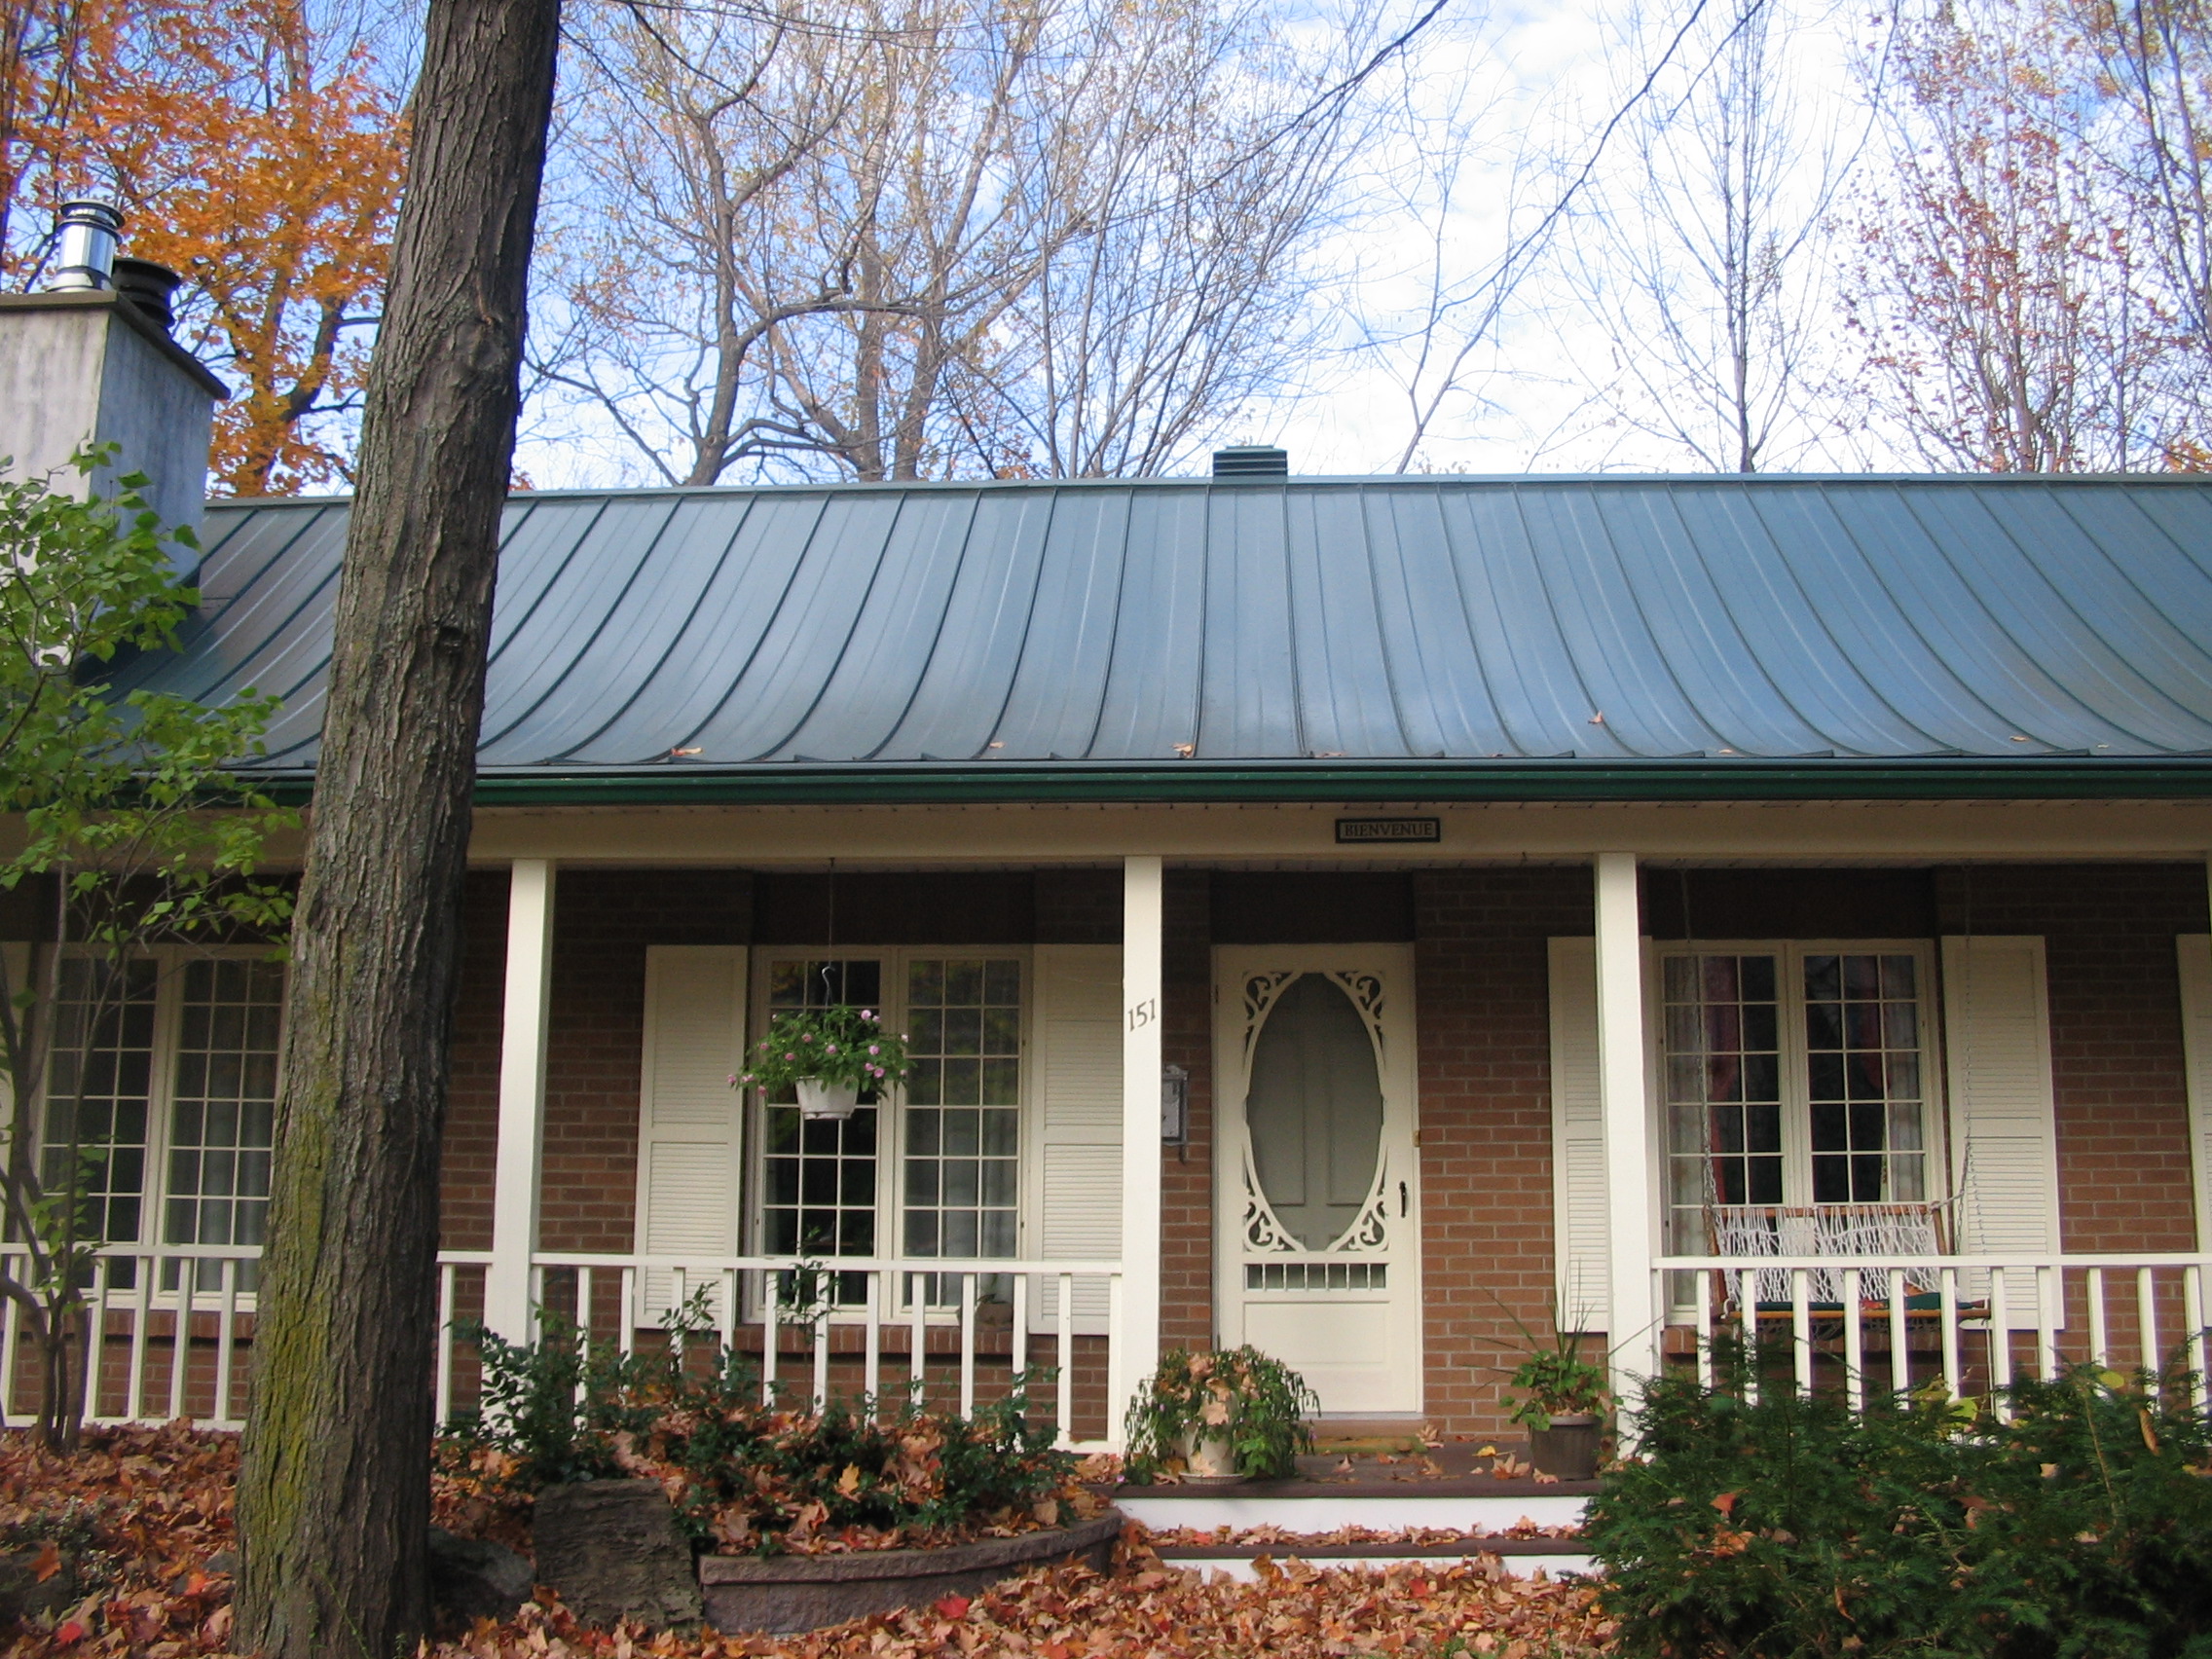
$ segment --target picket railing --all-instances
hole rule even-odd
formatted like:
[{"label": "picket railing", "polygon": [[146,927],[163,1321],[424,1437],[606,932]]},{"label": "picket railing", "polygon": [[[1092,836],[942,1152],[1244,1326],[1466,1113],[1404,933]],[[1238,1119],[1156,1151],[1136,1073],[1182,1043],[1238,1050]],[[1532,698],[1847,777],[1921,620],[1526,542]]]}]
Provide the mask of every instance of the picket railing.
[{"label": "picket railing", "polygon": [[[1863,1409],[1870,1389],[1904,1390],[1937,1381],[1955,1397],[2005,1388],[2020,1377],[2054,1378],[2073,1363],[2161,1371],[2177,1358],[2194,1374],[2197,1405],[2207,1405],[2206,1357],[2212,1311],[2205,1299],[2212,1254],[2149,1253],[2147,1254],[1663,1257],[1654,1262],[1654,1288],[1669,1326],[1694,1329],[1698,1378],[1709,1385],[1714,1379],[1715,1335],[1758,1333],[1763,1346],[1788,1348],[1795,1385],[1809,1391],[1824,1378],[1844,1390],[1855,1409]],[[1649,1375],[1663,1369],[1664,1336],[1654,1331],[1645,1362],[1629,1368]]]},{"label": "picket railing", "polygon": [[[1123,1281],[1120,1263],[893,1257],[814,1259],[762,1255],[712,1258],[541,1251],[533,1258],[532,1303],[571,1326],[580,1339],[632,1351],[640,1339],[683,1341],[668,1310],[690,1305],[700,1335],[753,1352],[765,1396],[793,1395],[819,1409],[834,1392],[874,1398],[934,1385],[965,1416],[976,1410],[982,1360],[1007,1377],[1048,1366],[1057,1374],[1051,1397],[1057,1437],[1064,1446],[1099,1442],[1112,1434],[1079,1435],[1079,1410],[1097,1419],[1104,1400],[1079,1400],[1078,1352],[1101,1378],[1111,1375],[1123,1337]],[[452,1414],[458,1380],[453,1325],[471,1272],[489,1264],[487,1252],[453,1252],[441,1257],[437,1403],[441,1420]],[[986,1305],[1004,1315],[986,1323]]]},{"label": "picket railing", "polygon": [[[766,1390],[820,1405],[834,1393],[885,1398],[918,1385],[936,1402],[973,1413],[981,1391],[1032,1367],[1053,1367],[1052,1415],[1062,1444],[1098,1443],[1107,1431],[1103,1382],[1122,1345],[1122,1275],[1119,1263],[877,1258],[817,1262],[766,1256],[717,1258],[546,1252],[533,1258],[532,1292],[540,1311],[570,1322],[583,1340],[634,1351],[640,1344],[686,1340],[668,1310],[691,1304],[704,1335],[751,1352]],[[259,1272],[259,1246],[110,1247],[92,1262],[85,1366],[88,1420],[105,1423],[188,1419],[203,1426],[237,1430],[243,1422]],[[453,1250],[438,1256],[438,1331],[431,1386],[440,1422],[471,1401],[475,1362],[461,1324],[480,1311],[491,1252]],[[0,1310],[0,1426],[22,1427],[36,1416],[38,1363],[29,1321],[13,1298]],[[0,1245],[0,1272],[21,1284],[29,1267],[23,1250]],[[1102,1432],[1079,1434],[1079,1420]]]}]

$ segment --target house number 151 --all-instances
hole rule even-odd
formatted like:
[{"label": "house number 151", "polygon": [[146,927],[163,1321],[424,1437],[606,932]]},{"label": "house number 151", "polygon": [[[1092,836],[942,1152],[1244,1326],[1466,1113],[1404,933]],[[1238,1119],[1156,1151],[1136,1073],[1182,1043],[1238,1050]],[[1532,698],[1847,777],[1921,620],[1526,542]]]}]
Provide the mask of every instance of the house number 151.
[{"label": "house number 151", "polygon": [[1128,1030],[1133,1032],[1152,1024],[1158,1017],[1158,1005],[1156,999],[1148,999],[1129,1008],[1126,1013]]}]

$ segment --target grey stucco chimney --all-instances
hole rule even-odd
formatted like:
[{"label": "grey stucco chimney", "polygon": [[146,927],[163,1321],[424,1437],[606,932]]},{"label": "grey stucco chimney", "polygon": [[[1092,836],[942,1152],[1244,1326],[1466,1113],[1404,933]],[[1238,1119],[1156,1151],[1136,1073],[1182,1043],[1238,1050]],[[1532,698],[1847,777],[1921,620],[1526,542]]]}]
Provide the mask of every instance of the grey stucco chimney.
[{"label": "grey stucco chimney", "polygon": [[222,382],[173,340],[146,288],[162,286],[145,262],[123,261],[132,280],[118,288],[111,242],[104,263],[95,248],[90,267],[65,273],[69,285],[35,294],[0,294],[0,457],[10,458],[9,477],[54,473],[55,487],[82,496],[85,481],[66,466],[73,452],[90,443],[115,443],[120,452],[116,465],[95,476],[94,487],[109,494],[113,474],[139,471],[149,476],[148,502],[166,524],[199,526],[204,501],[213,408],[227,393]]}]

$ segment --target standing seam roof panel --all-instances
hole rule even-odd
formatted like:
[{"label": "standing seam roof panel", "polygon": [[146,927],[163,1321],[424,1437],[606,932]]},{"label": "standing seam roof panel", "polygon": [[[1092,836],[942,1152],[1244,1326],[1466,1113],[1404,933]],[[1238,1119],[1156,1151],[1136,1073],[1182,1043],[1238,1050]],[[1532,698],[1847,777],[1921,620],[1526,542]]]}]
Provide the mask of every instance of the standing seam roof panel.
[{"label": "standing seam roof panel", "polygon": [[1802,753],[1831,747],[1833,741],[1805,719],[1754,658],[1681,515],[1674,490],[1646,489],[1602,498],[1598,511],[1620,557],[1627,592],[1646,621],[1668,679],[1720,746],[1778,753]]},{"label": "standing seam roof panel", "polygon": [[1757,498],[1757,508],[1779,546],[1793,548],[1792,564],[1812,614],[1822,619],[1842,654],[1884,705],[1934,741],[1936,751],[1991,751],[2011,729],[1954,670],[1952,665],[1911,623],[1900,601],[1880,578],[1865,550],[1871,531],[1864,503],[1885,492],[1880,484],[1807,491],[1787,491]]},{"label": "standing seam roof panel", "polygon": [[1676,500],[1712,581],[1714,598],[1727,614],[1751,658],[1759,665],[1775,693],[1831,748],[1844,753],[1865,755],[1928,752],[1937,747],[1930,734],[1915,727],[1874,690],[1841,648],[1818,608],[1809,601],[1795,567],[1776,544],[1765,520],[1738,492],[1684,490]]},{"label": "standing seam roof panel", "polygon": [[1552,487],[1524,491],[1523,506],[1544,556],[1539,568],[1565,641],[1606,730],[1631,754],[1650,757],[1709,750],[1723,744],[1687,697],[1635,606],[1625,568],[1628,559],[1647,556],[1641,546],[1626,553],[1614,544],[1605,516],[1594,498],[1567,495]]},{"label": "standing seam roof panel", "polygon": [[2086,592],[2084,580],[2103,560],[2062,514],[2051,516],[2069,543],[2063,556],[2075,567],[2072,580],[2062,583],[2040,566],[2032,550],[2012,535],[1990,502],[1923,502],[1920,516],[1951,551],[1951,563],[1992,619],[2055,684],[2062,684],[2077,709],[2100,727],[2090,742],[2132,746],[2145,740],[2169,746],[2182,728],[2194,725],[2184,711],[2158,694],[2130,668],[2075,600]]},{"label": "standing seam roof panel", "polygon": [[1504,726],[1475,649],[1438,490],[1395,485],[1361,491],[1376,610],[1393,699],[1409,753],[1421,756],[1505,754],[1516,746]]},{"label": "standing seam roof panel", "polygon": [[[1346,758],[1672,756],[1716,746],[1747,755],[2030,757],[2058,749],[2107,756],[2212,755],[2212,485],[2185,480],[1960,479],[1404,480],[866,487],[518,497],[505,514],[483,761],[512,775],[662,761],[672,775],[793,755],[832,761],[1072,757],[1170,765],[1194,744],[1202,759],[1270,761],[1342,750]],[[117,669],[118,685],[216,698],[245,683],[291,695],[272,730],[269,766],[300,766],[316,744],[346,505],[304,501],[209,505],[204,604],[180,631],[180,652],[145,655]]]},{"label": "standing seam roof panel", "polygon": [[702,728],[723,708],[780,610],[827,507],[826,497],[752,496],[690,611],[652,669],[635,690],[604,712],[600,723],[570,750],[568,756],[582,764],[633,764],[671,757],[675,751],[696,745]]},{"label": "standing seam roof panel", "polygon": [[643,517],[631,530],[632,544],[643,543],[627,575],[594,558],[589,569],[572,571],[571,579],[597,581],[604,596],[618,578],[620,593],[606,604],[606,620],[527,713],[521,713],[487,750],[487,764],[527,764],[531,756],[573,751],[629,705],[662,663],[716,576],[746,515],[746,502],[697,497],[682,500],[656,524]]},{"label": "standing seam roof panel", "polygon": [[1198,739],[1200,678],[1207,630],[1206,497],[1198,492],[1137,488],[1132,496],[1114,637],[1114,656],[1088,758],[1165,760]]},{"label": "standing seam roof panel", "polygon": [[997,725],[1021,657],[1034,605],[1043,551],[1052,514],[1053,497],[999,495],[978,496],[965,551],[912,701],[881,749],[891,756],[926,755],[966,759],[983,753]]},{"label": "standing seam roof panel", "polygon": [[1084,756],[1092,751],[1116,647],[1116,629],[1129,530],[1130,497],[1120,492],[1053,491],[1050,524],[1041,551],[1031,608],[1006,699],[991,736],[1004,745],[998,753],[1005,758],[1043,759],[1051,755]]},{"label": "standing seam roof panel", "polygon": [[1286,498],[1285,552],[1289,568],[1289,633],[1293,650],[1301,741],[1315,754],[1400,756],[1410,753],[1395,710],[1375,602],[1371,559],[1360,497],[1292,490]]}]

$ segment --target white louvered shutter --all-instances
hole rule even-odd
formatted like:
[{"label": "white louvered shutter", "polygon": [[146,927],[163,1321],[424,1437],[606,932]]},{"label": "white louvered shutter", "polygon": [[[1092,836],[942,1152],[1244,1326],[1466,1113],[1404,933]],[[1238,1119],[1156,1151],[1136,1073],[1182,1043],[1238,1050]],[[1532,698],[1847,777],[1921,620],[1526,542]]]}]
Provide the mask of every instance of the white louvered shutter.
[{"label": "white louvered shutter", "polygon": [[[746,949],[734,946],[652,946],[647,949],[641,1101],[638,1246],[644,1255],[697,1259],[700,1269],[685,1268],[687,1292],[709,1283],[720,1295],[720,1274],[707,1272],[704,1265],[739,1253],[742,1182],[742,1097],[728,1080],[741,1069],[745,1043]],[[663,1267],[646,1271],[642,1290],[647,1319],[658,1319],[670,1306],[673,1272]]]},{"label": "white louvered shutter", "polygon": [[2185,935],[2177,938],[2188,1111],[2195,1194],[2198,1249],[2204,1249],[2212,1238],[2212,935]]},{"label": "white louvered shutter", "polygon": [[1556,938],[1549,940],[1552,1127],[1555,1198],[1555,1244],[1560,1319],[1603,1326],[1609,1310],[1607,1200],[1599,1058],[1595,939]]},{"label": "white louvered shutter", "polygon": [[[2044,940],[2039,936],[1978,936],[1942,939],[1943,1017],[1952,1128],[1951,1160],[1958,1198],[1958,1247],[1964,1254],[2035,1255],[2054,1253],[2059,1246],[2056,1141]],[[2032,1329],[2038,1322],[2034,1275],[2018,1272],[2006,1273],[2008,1324]],[[1987,1275],[1976,1273],[1965,1290],[1976,1297],[1987,1295]]]},{"label": "white louvered shutter", "polygon": [[[1113,1261],[1122,1254],[1122,951],[1118,945],[1041,945],[1035,948],[1032,1077],[1035,1093],[1032,1207],[1036,1255],[1044,1259]],[[1103,1278],[1076,1279],[1073,1300],[1074,1329],[1081,1334],[1106,1334],[1109,1295]],[[1057,1280],[1047,1280],[1033,1305],[1032,1328],[1041,1334],[1057,1332]]]}]

